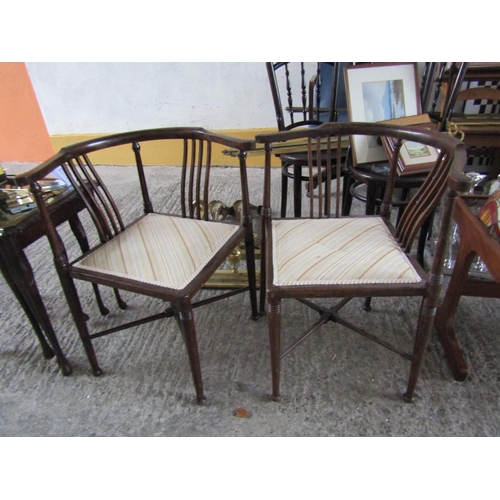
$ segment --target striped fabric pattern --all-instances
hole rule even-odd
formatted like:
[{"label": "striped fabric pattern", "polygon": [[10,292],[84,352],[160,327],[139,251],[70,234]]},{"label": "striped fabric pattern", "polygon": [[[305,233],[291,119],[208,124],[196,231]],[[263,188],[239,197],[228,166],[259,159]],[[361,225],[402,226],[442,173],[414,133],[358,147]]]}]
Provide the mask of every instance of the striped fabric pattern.
[{"label": "striped fabric pattern", "polygon": [[155,214],[149,214],[122,233],[78,262],[75,266],[81,268],[100,272],[179,290],[183,289],[211,259],[238,229],[236,225]]},{"label": "striped fabric pattern", "polygon": [[368,218],[276,220],[272,222],[273,257],[274,263],[274,284],[284,286],[305,285],[410,283],[419,283],[421,279],[405,254],[394,240],[383,221],[377,217]]}]

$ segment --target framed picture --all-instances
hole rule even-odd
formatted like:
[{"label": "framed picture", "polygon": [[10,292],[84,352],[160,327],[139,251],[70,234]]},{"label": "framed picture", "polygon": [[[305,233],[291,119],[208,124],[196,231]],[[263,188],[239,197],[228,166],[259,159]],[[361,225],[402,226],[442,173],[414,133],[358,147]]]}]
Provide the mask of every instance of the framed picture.
[{"label": "framed picture", "polygon": [[[417,68],[416,63],[384,63],[382,64],[371,64],[351,65],[344,68],[349,120],[363,122],[376,122],[421,114],[417,77]],[[386,160],[384,149],[380,142],[374,137],[353,136],[351,140],[352,144],[354,166],[361,164]]]},{"label": "framed picture", "polygon": [[[403,141],[398,159],[398,169],[397,171],[399,175],[410,175],[418,173],[428,172],[435,163],[440,151],[433,147],[410,141]],[[390,120],[381,122],[396,125],[411,126],[417,129],[430,130],[436,130],[436,126],[431,120],[428,114],[419,115]],[[389,160],[392,161],[394,154],[396,144],[394,139],[390,137],[382,137],[381,140]]]}]

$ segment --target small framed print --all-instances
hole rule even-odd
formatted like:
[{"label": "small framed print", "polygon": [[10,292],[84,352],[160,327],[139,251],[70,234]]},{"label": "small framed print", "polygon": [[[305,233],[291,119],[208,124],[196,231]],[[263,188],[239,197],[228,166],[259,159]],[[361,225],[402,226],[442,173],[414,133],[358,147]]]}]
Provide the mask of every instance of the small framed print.
[{"label": "small framed print", "polygon": [[[410,141],[402,141],[400,152],[398,159],[397,171],[399,175],[407,175],[428,172],[437,161],[439,154],[439,150],[433,147]],[[410,126],[417,129],[428,130],[436,130],[436,126],[431,120],[428,114],[413,116],[385,121],[382,123],[397,125]],[[394,139],[390,137],[382,137],[381,140],[387,154],[388,159],[392,161],[396,145]]]},{"label": "small framed print", "polygon": [[[420,114],[421,110],[417,78],[417,68],[416,63],[384,63],[380,64],[369,64],[351,65],[344,68],[349,120],[355,122],[378,122]],[[387,158],[383,147],[375,137],[351,136],[354,166],[367,163],[382,161]]]}]

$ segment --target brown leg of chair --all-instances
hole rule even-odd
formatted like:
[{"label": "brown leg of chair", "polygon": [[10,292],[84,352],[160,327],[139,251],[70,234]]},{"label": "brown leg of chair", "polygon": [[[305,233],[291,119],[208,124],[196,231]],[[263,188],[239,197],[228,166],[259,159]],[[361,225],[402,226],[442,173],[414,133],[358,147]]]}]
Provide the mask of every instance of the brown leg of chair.
[{"label": "brown leg of chair", "polygon": [[64,293],[71,313],[90,364],[94,376],[99,376],[103,373],[98,364],[96,355],[92,343],[86,322],[87,318],[82,309],[81,305],[75,285],[72,279],[64,270],[59,268],[56,262],[56,268],[58,271],[62,287]]},{"label": "brown leg of chair", "polygon": [[422,368],[423,362],[431,334],[434,317],[433,309],[428,307],[427,303],[427,299],[425,299],[421,307],[418,323],[410,371],[408,384],[406,392],[403,397],[406,402],[412,402],[414,395],[417,382]]},{"label": "brown leg of chair", "polygon": [[266,240],[266,232],[263,226],[261,234],[261,246],[260,269],[260,279],[259,302],[259,312],[262,316],[266,314],[266,266],[267,268],[266,259],[266,252],[265,250],[267,245]]},{"label": "brown leg of chair", "polygon": [[281,400],[280,389],[280,368],[281,346],[281,299],[273,299],[269,301],[268,309],[270,345],[272,379],[272,392],[271,399],[278,402]]},{"label": "brown leg of chair", "polygon": [[375,215],[377,211],[377,207],[376,203],[377,197],[377,186],[373,182],[368,182],[366,189],[367,192],[366,196],[365,213],[367,215]]},{"label": "brown leg of chair", "polygon": [[115,298],[120,309],[124,310],[128,308],[128,306],[126,302],[121,298],[120,293],[118,289],[114,289]]},{"label": "brown leg of chair", "polygon": [[[300,164],[295,164],[293,167],[294,174],[293,177],[294,195],[294,199],[293,203],[294,205],[294,217],[301,217],[302,195],[302,169]],[[310,191],[312,194],[312,190],[310,186]]]},{"label": "brown leg of chair", "polygon": [[282,171],[281,182],[281,216],[282,218],[286,217],[287,203],[288,180],[288,178],[285,174],[284,171]]},{"label": "brown leg of chair", "polygon": [[342,215],[346,216],[350,215],[350,209],[351,211],[353,197],[351,191],[351,187],[354,181],[348,172],[344,174],[343,190],[342,197],[343,197],[342,208]]},{"label": "brown leg of chair", "polygon": [[199,354],[192,308],[190,301],[186,301],[179,305],[173,305],[177,321],[186,347],[197,399],[198,404],[203,405],[206,401],[204,394]]},{"label": "brown leg of chair", "polygon": [[[249,293],[250,293],[251,310],[252,312],[251,318],[256,321],[260,317],[257,304],[256,279],[255,260],[255,251],[253,239],[253,235],[249,235],[245,240],[246,257],[247,271],[248,280],[250,289]],[[251,233],[251,227],[250,230]]]}]

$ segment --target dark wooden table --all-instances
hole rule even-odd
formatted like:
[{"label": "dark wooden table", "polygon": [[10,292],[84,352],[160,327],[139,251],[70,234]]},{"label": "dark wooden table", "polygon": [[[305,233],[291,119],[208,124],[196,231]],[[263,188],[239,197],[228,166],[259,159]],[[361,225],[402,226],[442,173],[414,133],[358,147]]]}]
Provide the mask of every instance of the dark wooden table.
[{"label": "dark wooden table", "polygon": [[[5,279],[30,321],[42,347],[44,357],[49,359],[55,356],[63,374],[70,375],[72,370],[62,351],[36,284],[32,268],[24,252],[25,248],[45,235],[37,209],[13,215],[0,208],[0,269]],[[83,202],[71,188],[65,192],[54,197],[48,204],[50,212],[55,219],[57,226],[67,220],[82,249],[89,248],[85,232],[78,217],[78,213],[85,208]],[[47,253],[47,259],[52,259],[52,253]]]},{"label": "dark wooden table", "polygon": [[[486,226],[482,224],[477,215],[472,212],[468,204],[473,197],[459,197],[454,210],[454,218],[458,225],[460,242],[457,257],[443,301],[437,311],[435,325],[451,371],[456,380],[463,380],[467,377],[468,371],[467,364],[458,342],[455,329],[455,316],[459,302],[461,296],[500,297],[500,244],[490,235]],[[482,259],[493,279],[482,279],[469,276],[469,269],[476,254]]]}]

